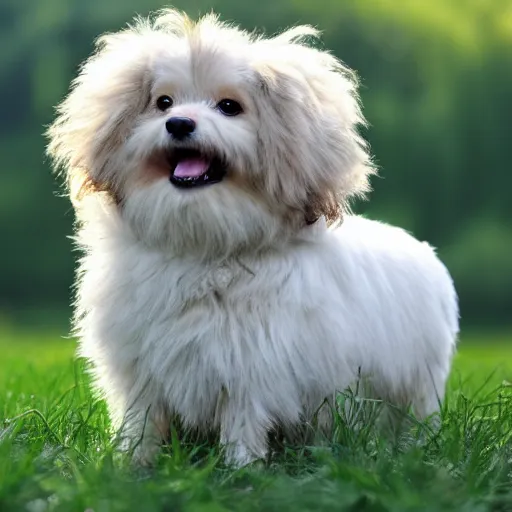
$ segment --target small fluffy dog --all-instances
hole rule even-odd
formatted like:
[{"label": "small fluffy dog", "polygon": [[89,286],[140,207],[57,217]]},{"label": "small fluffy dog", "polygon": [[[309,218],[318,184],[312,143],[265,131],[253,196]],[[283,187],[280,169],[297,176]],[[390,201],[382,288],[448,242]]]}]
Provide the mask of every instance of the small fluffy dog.
[{"label": "small fluffy dog", "polygon": [[[97,387],[106,399],[113,420],[139,463],[151,463],[174,417],[190,428],[219,431],[228,461],[240,466],[267,454],[267,433],[277,427],[291,434],[310,419],[323,401],[365,379],[358,392],[412,410],[421,419],[439,410],[458,332],[458,300],[449,274],[430,247],[397,228],[349,214],[348,199],[365,194],[373,170],[366,146],[356,132],[362,122],[354,77],[334,56],[305,44],[317,34],[311,27],[298,27],[268,39],[223,24],[212,14],[196,22],[171,9],[150,20],[139,19],[125,31],[100,37],[95,54],[85,62],[49,131],[49,153],[65,174],[78,219],[77,242],[84,252],[79,271],[75,322],[80,340],[80,353],[92,363]],[[323,414],[323,423],[328,426],[330,414]]]}]

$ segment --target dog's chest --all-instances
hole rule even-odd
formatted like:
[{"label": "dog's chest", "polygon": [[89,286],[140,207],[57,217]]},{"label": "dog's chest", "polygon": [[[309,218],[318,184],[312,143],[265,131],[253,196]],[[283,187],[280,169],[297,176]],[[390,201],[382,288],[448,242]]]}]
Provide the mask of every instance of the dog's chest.
[{"label": "dog's chest", "polygon": [[[123,268],[112,269],[101,277],[95,285],[104,289],[101,299],[94,307],[105,320],[99,327],[105,331],[99,335],[110,339],[122,352],[132,354],[138,375],[149,376],[154,384],[167,395],[174,406],[190,409],[184,402],[192,402],[204,410],[212,409],[223,388],[233,387],[233,383],[243,372],[243,367],[254,351],[251,346],[256,330],[266,329],[263,323],[271,322],[271,314],[266,312],[266,303],[261,293],[268,292],[268,286],[255,286],[250,270],[235,264],[203,266],[182,262],[166,261],[157,257],[145,256],[129,260],[125,254],[120,263]],[[257,323],[253,320],[256,309],[259,313]]]},{"label": "dog's chest", "polygon": [[185,263],[161,261],[133,271],[126,276],[125,284],[119,291],[119,295],[111,304],[112,309],[122,305],[127,313],[124,328],[127,332],[139,333],[142,350],[160,349],[164,343],[167,347],[189,345],[198,342],[206,335],[206,329],[211,328],[210,337],[221,327],[220,323],[226,316],[230,293],[240,278],[236,270],[227,265],[209,266],[189,265]]},{"label": "dog's chest", "polygon": [[285,398],[306,393],[298,376],[304,375],[319,394],[323,393],[325,376],[333,364],[327,350],[322,350],[310,340],[321,340],[323,346],[332,345],[333,340],[328,337],[319,313],[323,309],[325,291],[308,278],[307,270],[282,259],[251,264],[247,262],[206,266],[184,261],[168,261],[154,254],[124,252],[116,258],[116,265],[91,265],[82,287],[82,306],[91,311],[90,320],[96,338],[108,346],[113,359],[127,361],[138,380],[148,382],[153,392],[191,424],[201,424],[201,418],[212,417],[219,399],[226,391],[230,396],[249,392],[276,402],[271,408],[278,411]]}]

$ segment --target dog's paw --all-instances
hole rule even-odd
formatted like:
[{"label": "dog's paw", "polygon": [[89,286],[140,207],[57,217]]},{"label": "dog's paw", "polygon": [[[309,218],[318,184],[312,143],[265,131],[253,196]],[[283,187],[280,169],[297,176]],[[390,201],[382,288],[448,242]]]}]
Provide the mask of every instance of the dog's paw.
[{"label": "dog's paw", "polygon": [[254,453],[242,442],[239,441],[228,444],[225,448],[225,460],[226,464],[235,468],[238,469],[254,464],[264,458],[265,455],[259,456]]},{"label": "dog's paw", "polygon": [[154,467],[156,463],[161,446],[153,444],[149,445],[139,444],[133,451],[131,457],[131,466],[135,468],[141,468],[150,469]]},{"label": "dog's paw", "polygon": [[133,439],[125,437],[120,440],[118,438],[116,449],[120,463],[128,465],[135,469],[140,468],[145,468],[150,469],[155,465],[161,446],[161,444],[145,438],[141,439]]}]

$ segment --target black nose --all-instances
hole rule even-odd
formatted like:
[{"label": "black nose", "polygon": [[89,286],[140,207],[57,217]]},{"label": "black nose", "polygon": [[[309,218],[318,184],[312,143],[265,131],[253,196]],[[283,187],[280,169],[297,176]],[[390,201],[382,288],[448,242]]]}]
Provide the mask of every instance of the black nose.
[{"label": "black nose", "polygon": [[169,134],[170,134],[176,139],[180,140],[190,135],[195,129],[196,125],[195,121],[189,118],[185,117],[172,117],[166,121],[166,128]]}]

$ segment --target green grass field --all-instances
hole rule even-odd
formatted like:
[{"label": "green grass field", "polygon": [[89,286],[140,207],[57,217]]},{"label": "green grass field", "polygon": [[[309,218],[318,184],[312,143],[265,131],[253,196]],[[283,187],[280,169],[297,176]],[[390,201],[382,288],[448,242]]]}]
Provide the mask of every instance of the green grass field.
[{"label": "green grass field", "polygon": [[394,441],[382,439],[371,424],[357,432],[348,429],[340,419],[327,447],[285,446],[264,464],[236,471],[223,466],[218,446],[195,445],[189,441],[175,438],[163,451],[156,469],[151,472],[133,472],[112,448],[104,403],[92,401],[82,363],[73,361],[74,343],[49,336],[43,338],[5,330],[0,333],[0,511],[86,511],[90,512],[137,511],[294,511],[325,510],[348,511],[512,511],[512,337],[484,335],[463,338],[450,383],[440,431],[434,432],[419,424],[409,433]]}]

